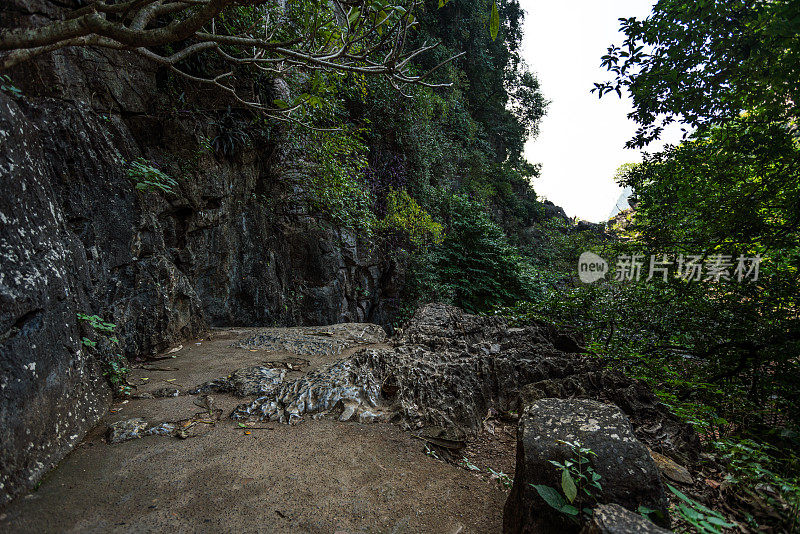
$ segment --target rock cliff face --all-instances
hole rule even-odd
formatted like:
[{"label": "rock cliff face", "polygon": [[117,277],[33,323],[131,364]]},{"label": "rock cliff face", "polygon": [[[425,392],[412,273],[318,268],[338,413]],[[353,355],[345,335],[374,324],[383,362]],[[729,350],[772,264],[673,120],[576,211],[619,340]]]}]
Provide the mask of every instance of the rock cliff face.
[{"label": "rock cliff face", "polygon": [[[0,422],[0,505],[31,485],[93,425],[111,397],[99,363],[80,343],[86,327],[77,320],[77,313],[96,314],[116,325],[122,354],[128,357],[148,356],[179,340],[199,335],[207,325],[264,325],[325,324],[350,321],[383,322],[387,277],[371,244],[309,215],[298,200],[300,178],[310,171],[302,158],[302,147],[293,147],[282,131],[272,131],[267,139],[255,139],[222,156],[202,142],[225,133],[223,126],[196,112],[171,108],[163,84],[163,73],[125,53],[65,50],[21,67],[11,75],[24,97],[0,92]],[[126,170],[141,156],[180,181],[173,193],[138,191]],[[58,15],[58,8],[46,1],[12,0],[0,8],[0,26]]]}]

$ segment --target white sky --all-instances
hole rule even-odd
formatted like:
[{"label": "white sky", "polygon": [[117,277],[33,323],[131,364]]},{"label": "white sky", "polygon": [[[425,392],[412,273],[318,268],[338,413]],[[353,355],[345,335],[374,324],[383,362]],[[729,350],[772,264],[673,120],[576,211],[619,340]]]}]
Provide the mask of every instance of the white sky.
[{"label": "white sky", "polygon": [[[623,144],[634,135],[636,124],[625,117],[632,107],[624,92],[622,101],[614,94],[598,99],[597,95],[590,93],[593,83],[610,79],[610,74],[600,67],[600,59],[610,44],[619,44],[622,40],[617,19],[621,17],[647,17],[653,2],[646,0],[519,0],[526,11],[522,55],[529,67],[538,76],[544,95],[551,103],[541,125],[539,137],[527,143],[525,154],[528,161],[542,163],[542,174],[532,183],[538,194],[563,207],[568,215],[594,222],[606,221],[622,191],[612,180],[620,164],[642,160],[639,151],[625,149]],[[677,142],[680,136],[672,134],[669,140]],[[660,146],[654,144],[647,148],[652,152]]]}]

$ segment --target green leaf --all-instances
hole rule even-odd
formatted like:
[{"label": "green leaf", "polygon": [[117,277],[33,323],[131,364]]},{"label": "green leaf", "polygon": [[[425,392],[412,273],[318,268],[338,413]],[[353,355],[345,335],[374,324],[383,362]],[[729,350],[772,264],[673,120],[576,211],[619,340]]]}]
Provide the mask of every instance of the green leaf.
[{"label": "green leaf", "polygon": [[573,516],[577,516],[579,512],[579,510],[575,507],[571,505],[565,505],[560,511],[563,513]]},{"label": "green leaf", "polygon": [[490,33],[492,40],[496,40],[499,32],[499,15],[496,0],[492,5],[491,13],[490,18]]},{"label": "green leaf", "polygon": [[672,492],[682,500],[688,504],[696,509],[706,513],[710,515],[715,515],[719,516],[719,514],[700,503],[695,501],[691,499],[681,492],[672,486],[668,484],[667,485],[671,492]]},{"label": "green leaf", "polygon": [[531,484],[544,501],[553,508],[559,511],[563,511],[564,507],[567,505],[562,496],[552,487],[545,485],[537,485]]},{"label": "green leaf", "polygon": [[732,528],[735,524],[728,522],[721,518],[717,517],[707,517],[706,520],[710,523],[714,525],[716,525],[727,528]]},{"label": "green leaf", "polygon": [[690,507],[683,503],[679,503],[678,508],[682,515],[689,520],[697,521],[701,519],[705,516],[698,511]]},{"label": "green leaf", "polygon": [[577,488],[571,475],[568,470],[562,470],[562,474],[561,483],[563,492],[567,499],[570,503],[574,502],[577,496]]}]

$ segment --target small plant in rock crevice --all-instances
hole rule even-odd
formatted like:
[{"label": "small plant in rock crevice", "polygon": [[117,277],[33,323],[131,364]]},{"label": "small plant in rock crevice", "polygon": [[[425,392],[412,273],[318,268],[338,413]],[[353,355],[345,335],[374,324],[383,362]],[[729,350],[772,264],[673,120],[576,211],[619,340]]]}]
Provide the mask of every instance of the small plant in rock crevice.
[{"label": "small plant in rock crevice", "polygon": [[79,312],[77,316],[78,320],[86,324],[93,332],[94,340],[84,336],[80,342],[89,350],[98,351],[98,344],[110,347],[113,354],[99,358],[103,364],[103,373],[116,394],[123,395],[129,394],[131,389],[127,382],[127,375],[130,370],[127,366],[127,360],[120,354],[115,352],[119,347],[119,340],[115,334],[116,324],[104,321],[99,315],[90,315]]},{"label": "small plant in rock crevice", "polygon": [[217,131],[217,135],[210,140],[210,147],[217,156],[230,159],[236,156],[252,142],[251,138],[247,131],[247,121],[229,106],[226,113],[217,119],[211,119],[210,123],[216,127]]},{"label": "small plant in rock crevice", "polygon": [[480,471],[480,468],[471,462],[470,461],[467,457],[462,457],[461,461],[459,463],[460,466],[468,470],[473,471]]},{"label": "small plant in rock crevice", "polygon": [[166,193],[175,193],[174,189],[179,184],[176,180],[168,175],[144,158],[139,157],[127,164],[126,173],[129,178],[134,182],[137,190],[145,192],[160,191]]},{"label": "small plant in rock crevice", "polygon": [[559,441],[570,448],[571,454],[569,458],[562,463],[553,460],[549,461],[561,471],[561,492],[551,486],[530,484],[548,505],[576,522],[581,523],[581,511],[586,518],[591,517],[592,509],[597,502],[602,488],[600,481],[601,477],[592,466],[590,457],[597,454],[577,441]]}]

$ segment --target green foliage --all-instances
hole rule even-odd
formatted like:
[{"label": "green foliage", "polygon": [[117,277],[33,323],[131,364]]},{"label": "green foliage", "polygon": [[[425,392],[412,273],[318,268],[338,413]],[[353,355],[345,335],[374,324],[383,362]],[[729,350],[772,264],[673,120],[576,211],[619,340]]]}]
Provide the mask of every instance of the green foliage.
[{"label": "green foliage", "polygon": [[[747,2],[743,0],[725,2],[711,2],[704,0],[661,0],[656,3],[650,16],[643,20],[632,18],[620,19],[625,39],[621,46],[611,46],[601,62],[614,76],[613,80],[597,84],[595,89],[601,95],[627,89],[632,96],[635,108],[631,116],[641,127],[629,146],[644,146],[659,136],[664,126],[677,120],[702,130],[711,125],[740,120],[756,125],[766,117],[768,122],[790,123],[800,116],[800,7],[796,1]],[[750,120],[740,114],[744,111],[755,111],[760,119]]]},{"label": "green foliage", "polygon": [[96,315],[89,315],[79,312],[77,315],[78,320],[86,322],[92,329],[102,332],[109,333],[113,332],[116,327],[115,324],[106,322],[102,320],[102,318]]},{"label": "green foliage", "polygon": [[127,164],[126,171],[127,176],[134,182],[137,190],[145,192],[160,191],[166,193],[173,193],[178,184],[176,180],[172,178],[144,158],[139,157]]},{"label": "green foliage", "polygon": [[678,515],[692,527],[694,531],[700,534],[721,534],[725,528],[731,528],[735,526],[731,523],[727,522],[722,515],[691,499],[668,483],[667,486],[672,493],[680,499],[676,507]]},{"label": "green foliage", "polygon": [[442,225],[433,221],[430,215],[410,196],[406,190],[398,190],[391,189],[387,197],[387,212],[385,217],[377,223],[377,229],[387,231],[393,231],[404,235],[413,246],[420,248],[430,244],[440,244],[444,239]]},{"label": "green foliage", "polygon": [[100,316],[77,312],[77,319],[88,326],[97,339],[93,340],[86,337],[82,337],[82,344],[89,349],[99,352],[104,368],[103,373],[116,394],[128,395],[131,389],[127,382],[127,375],[130,370],[127,366],[127,362],[121,354],[115,353],[119,348],[119,340],[114,334],[117,325],[103,320]]},{"label": "green foliage", "polygon": [[459,463],[460,465],[466,469],[473,471],[480,471],[480,468],[475,465],[469,461],[470,460],[466,457],[462,457],[462,458]]},{"label": "green foliage", "polygon": [[501,471],[500,472],[496,471],[491,468],[487,468],[487,470],[490,474],[492,478],[496,480],[503,489],[508,490],[513,486],[513,479],[507,474]]},{"label": "green foliage", "polygon": [[558,491],[550,486],[544,485],[539,485],[531,484],[531,485],[548,505],[560,512],[572,518],[577,519],[579,511],[576,507],[568,503]]},{"label": "green foliage", "polygon": [[440,245],[430,247],[412,264],[409,292],[420,301],[440,301],[449,302],[474,312],[488,311],[499,305],[508,305],[518,300],[531,297],[534,290],[533,277],[530,265],[510,243],[503,231],[487,214],[482,204],[461,195],[445,195],[435,201],[436,211],[445,223],[445,236]]},{"label": "green foliage", "polygon": [[[746,498],[763,500],[779,516],[787,531],[794,532],[800,530],[800,476],[789,476],[780,473],[792,472],[797,473],[800,462],[800,458],[797,454],[798,439],[796,433],[784,431],[779,438],[791,440],[791,447],[781,448],[762,442],[751,439],[737,439],[729,438],[715,442],[714,446],[718,453],[718,459],[725,464],[727,471],[725,481],[735,492],[743,494]],[[750,527],[757,528],[761,527],[753,516],[749,518]]]},{"label": "green foliage", "polygon": [[366,184],[364,174],[367,164],[367,149],[360,137],[359,132],[345,129],[334,131],[305,131],[296,142],[305,147],[313,162],[313,172],[305,185],[309,206],[311,211],[343,227],[357,229],[365,235],[370,235],[374,228],[376,217],[372,210],[373,200],[371,193]]},{"label": "green foliage", "polygon": [[578,521],[582,509],[586,517],[591,516],[592,508],[597,502],[602,487],[600,483],[601,476],[595,471],[591,464],[590,456],[597,455],[590,449],[583,446],[578,442],[560,441],[570,449],[570,455],[563,463],[553,460],[549,461],[561,471],[561,494],[556,489],[546,485],[531,485],[548,505],[574,520]]},{"label": "green foliage", "polygon": [[636,206],[635,229],[650,248],[679,247],[683,249],[706,250],[739,247],[743,250],[766,253],[778,249],[797,249],[800,237],[797,221],[800,216],[800,141],[792,130],[778,123],[765,124],[755,127],[742,122],[732,122],[695,135],[692,140],[649,157],[642,164],[632,167],[622,174],[620,184],[634,188]]},{"label": "green foliage", "polygon": [[127,366],[126,360],[120,354],[115,354],[106,362],[107,368],[104,373],[114,390],[120,394],[125,395],[129,394],[131,389],[127,382],[127,375],[130,370]]}]

